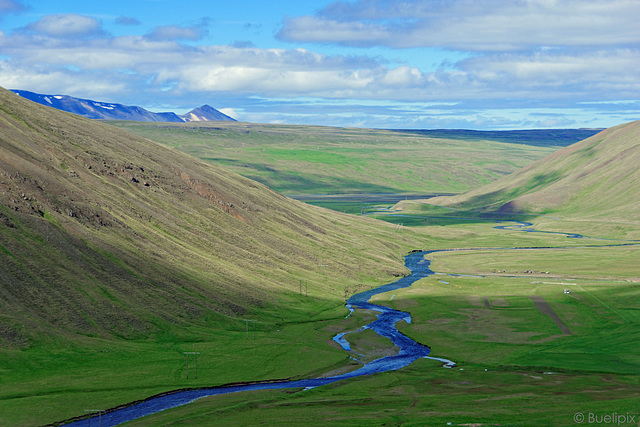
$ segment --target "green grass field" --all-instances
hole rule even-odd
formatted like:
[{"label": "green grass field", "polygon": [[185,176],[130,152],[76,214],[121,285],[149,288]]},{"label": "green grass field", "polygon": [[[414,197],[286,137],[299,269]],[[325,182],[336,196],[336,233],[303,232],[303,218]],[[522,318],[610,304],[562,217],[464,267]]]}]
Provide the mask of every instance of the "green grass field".
[{"label": "green grass field", "polygon": [[[344,319],[345,309],[336,301],[300,296],[297,304],[274,306],[248,314],[245,318],[257,320],[256,324],[249,323],[249,329],[243,319],[230,319],[215,326],[184,328],[150,340],[121,340],[71,337],[66,341],[59,341],[21,350],[0,350],[0,356],[4,362],[0,374],[3,386],[0,392],[0,425],[36,425],[81,415],[86,408],[108,408],[170,390],[243,381],[255,381],[285,378],[306,377],[350,365],[348,355],[337,346],[328,345],[332,335],[321,329],[332,328]],[[194,362],[192,358],[190,379],[187,379],[187,367],[184,352],[200,352],[198,363],[198,379],[194,379]],[[353,317],[345,327],[349,327],[361,321],[359,317]]]},{"label": "green grass field", "polygon": [[[494,223],[479,219],[469,222],[404,228],[397,232],[398,238],[409,232],[423,236],[421,249],[464,247],[551,246],[574,246],[556,250],[466,251],[433,253],[433,270],[448,273],[483,274],[487,277],[431,276],[409,288],[377,296],[373,302],[412,313],[412,324],[401,325],[402,332],[432,348],[432,355],[455,360],[459,366],[446,370],[433,361],[422,360],[401,371],[360,378],[306,391],[295,390],[245,393],[208,398],[129,423],[133,425],[249,425],[256,423],[304,423],[317,425],[405,423],[409,425],[435,425],[481,423],[508,425],[573,425],[573,413],[635,412],[640,393],[640,323],[637,247],[607,248],[584,247],[594,241],[545,234],[493,229]],[[84,414],[82,409],[108,408],[173,389],[272,379],[305,378],[344,372],[358,365],[330,339],[338,332],[352,330],[374,318],[367,311],[345,320],[344,298],[309,298],[299,294],[294,299],[246,314],[258,320],[255,333],[240,319],[227,319],[210,325],[170,330],[153,340],[105,340],[87,337],[15,351],[2,351],[0,417],[3,425],[34,425]],[[354,352],[365,355],[363,361],[395,352],[389,343],[364,332],[349,337]],[[534,305],[531,296],[542,297],[572,333],[564,335],[555,322]],[[199,351],[198,379],[186,378],[185,351]]]},{"label": "green grass field", "polygon": [[259,424],[288,425],[303,423],[307,425],[397,425],[420,426],[474,425],[478,424],[509,426],[575,426],[574,416],[577,412],[607,414],[615,412],[637,414],[637,377],[615,377],[604,374],[587,375],[558,373],[549,375],[534,371],[526,372],[489,371],[473,366],[466,366],[463,371],[441,369],[432,361],[420,360],[401,371],[360,378],[307,391],[252,392],[245,394],[219,396],[198,400],[190,405],[162,412],[146,420],[142,419],[124,424],[128,426],[179,425],[195,426],[216,425],[242,426]]},{"label": "green grass field", "polygon": [[111,124],[152,140],[175,148],[263,183],[283,194],[384,193],[462,192],[495,180],[551,153],[559,147],[549,145],[539,146],[490,140],[436,138],[418,134],[382,130],[258,124],[227,122],[179,124],[116,121]]},{"label": "green grass field", "polygon": [[[426,249],[464,244],[469,247],[494,246],[559,246],[567,241],[574,243],[574,248],[551,250],[473,251],[441,252],[429,255],[434,270],[449,273],[485,274],[481,277],[453,276],[438,274],[418,282],[411,287],[376,296],[372,302],[412,313],[412,324],[400,324],[401,332],[431,347],[433,356],[451,359],[459,363],[454,369],[444,369],[435,361],[421,360],[402,370],[352,380],[307,391],[297,390],[243,393],[202,399],[192,404],[128,423],[133,426],[164,425],[247,425],[255,422],[280,424],[304,422],[311,425],[385,425],[465,425],[480,423],[491,425],[556,426],[574,426],[574,414],[638,414],[640,397],[640,296],[640,269],[630,260],[637,259],[639,248],[592,248],[583,246],[585,241],[550,235],[491,229],[492,223],[424,227]],[[362,337],[353,337],[354,352],[394,351],[382,342],[362,342]],[[556,321],[533,302],[537,298],[546,303],[570,333],[564,333]],[[354,325],[339,324],[345,331]],[[338,332],[342,328],[336,327],[325,331]],[[524,273],[533,269],[546,271]]]}]

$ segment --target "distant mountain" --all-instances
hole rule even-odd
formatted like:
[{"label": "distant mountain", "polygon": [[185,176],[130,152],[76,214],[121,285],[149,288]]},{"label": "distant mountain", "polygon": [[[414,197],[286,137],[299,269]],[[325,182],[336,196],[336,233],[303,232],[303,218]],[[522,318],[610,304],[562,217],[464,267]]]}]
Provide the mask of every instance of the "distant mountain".
[{"label": "distant mountain", "polygon": [[224,114],[208,105],[204,105],[200,107],[195,109],[184,115],[180,116],[185,122],[208,121],[235,121],[234,119]]},{"label": "distant mountain", "polygon": [[121,120],[155,122],[179,122],[202,121],[234,121],[236,120],[207,105],[201,106],[182,116],[176,114],[172,112],[154,113],[137,106],[127,106],[122,104],[102,102],[62,95],[45,95],[22,90],[11,90],[15,93],[25,98],[43,105],[83,116],[91,119],[112,120]]},{"label": "distant mountain", "polygon": [[640,181],[640,120],[610,128],[579,142],[563,148],[523,169],[478,189],[456,196],[431,199],[429,203],[489,211],[546,213],[555,212],[575,216],[616,220],[640,220],[640,193],[638,189]]}]

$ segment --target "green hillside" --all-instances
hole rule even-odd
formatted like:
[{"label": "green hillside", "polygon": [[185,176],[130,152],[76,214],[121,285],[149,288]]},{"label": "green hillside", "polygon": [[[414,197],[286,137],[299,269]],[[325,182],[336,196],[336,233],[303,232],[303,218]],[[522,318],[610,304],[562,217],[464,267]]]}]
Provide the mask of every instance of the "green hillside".
[{"label": "green hillside", "polygon": [[565,141],[560,139],[557,145],[550,144],[548,134],[543,145],[537,147],[523,137],[509,139],[509,143],[475,134],[461,139],[446,136],[436,137],[415,132],[314,126],[218,122],[182,124],[170,123],[148,123],[119,121],[110,123],[131,132],[188,153],[205,161],[222,166],[237,173],[263,183],[275,190],[287,195],[314,194],[384,193],[458,193],[489,183],[553,152]]},{"label": "green hillside", "polygon": [[[401,253],[383,249],[372,220],[353,218],[314,208],[279,195],[260,184],[110,126],[38,106],[3,90],[0,118],[1,168],[0,182],[3,272],[3,284],[12,297],[3,299],[3,313],[18,313],[29,305],[42,304],[40,320],[64,324],[74,332],[111,333],[136,336],[153,332],[151,319],[158,315],[176,322],[200,316],[207,310],[226,315],[240,315],[249,308],[273,300],[273,291],[285,294],[297,289],[299,278],[313,280],[315,292],[321,295],[332,292],[326,284],[319,264],[331,264],[330,270],[340,276],[351,275],[353,282],[369,276],[368,271],[402,272]],[[354,243],[349,231],[359,228],[374,234],[366,249]],[[332,251],[339,251],[345,266],[332,265]],[[347,272],[361,258],[362,271]],[[18,291],[29,284],[30,296]],[[359,255],[348,255],[357,248]]]},{"label": "green hillside", "polygon": [[483,187],[452,197],[433,199],[434,204],[463,207],[467,209],[481,209],[489,211],[545,213],[551,213],[574,217],[615,221],[640,221],[640,199],[638,189],[640,182],[640,171],[637,166],[640,161],[640,120],[610,128],[582,141],[559,150],[515,173]]},{"label": "green hillside", "polygon": [[[326,348],[326,337],[305,330],[311,326],[285,327],[289,323],[343,317],[345,295],[405,273],[402,258],[416,240],[410,232],[395,236],[391,225],[325,210],[286,198],[255,182],[117,128],[29,102],[5,90],[0,90],[0,331],[0,425],[42,424],[76,415],[97,400],[103,406],[113,406],[165,390],[183,387],[181,352],[201,346],[225,373],[211,371],[209,381],[215,383],[307,373],[346,360],[341,349]],[[322,348],[316,358],[304,358],[292,371],[272,356],[303,335],[308,338],[289,354],[294,357],[316,345]],[[248,350],[244,319],[259,320],[254,327],[266,340],[241,358],[236,354]],[[246,363],[254,357],[261,361],[258,365]]]}]

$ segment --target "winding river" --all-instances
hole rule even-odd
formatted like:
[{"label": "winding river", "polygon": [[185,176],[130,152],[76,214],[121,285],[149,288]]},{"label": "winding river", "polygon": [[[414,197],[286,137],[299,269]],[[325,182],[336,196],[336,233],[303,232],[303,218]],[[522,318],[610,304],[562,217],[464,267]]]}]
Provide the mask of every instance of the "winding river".
[{"label": "winding river", "polygon": [[[411,322],[411,314],[371,303],[369,299],[375,295],[410,286],[415,282],[434,273],[429,267],[430,262],[423,257],[432,251],[417,251],[405,256],[405,265],[412,273],[395,282],[351,296],[346,303],[349,310],[364,309],[378,312],[377,319],[363,328],[371,329],[381,336],[389,338],[399,349],[398,355],[379,358],[364,365],[358,369],[344,374],[331,377],[286,381],[278,381],[177,391],[157,396],[132,405],[107,411],[98,415],[69,423],[64,426],[88,426],[93,421],[93,425],[112,426],[165,410],[190,403],[200,398],[216,395],[246,391],[293,388],[312,388],[356,377],[377,373],[397,370],[407,366],[419,358],[427,358],[440,361],[447,367],[453,367],[455,363],[446,359],[430,357],[430,348],[413,340],[396,330],[395,324],[402,320]],[[350,350],[348,343],[344,338],[342,333],[333,338],[347,350]]]},{"label": "winding river", "polygon": [[[410,270],[411,274],[392,283],[386,284],[374,289],[355,294],[347,300],[346,307],[352,312],[358,308],[378,312],[377,319],[357,330],[370,329],[379,335],[390,339],[399,349],[398,355],[383,357],[372,361],[353,371],[333,377],[283,381],[274,381],[237,385],[232,385],[171,392],[161,395],[124,407],[105,411],[98,415],[69,423],[64,425],[73,427],[91,425],[112,426],[165,410],[190,403],[200,398],[216,395],[248,391],[293,388],[312,388],[356,377],[402,369],[421,357],[440,361],[447,368],[455,367],[455,362],[447,359],[429,356],[430,348],[411,339],[397,330],[396,323],[403,320],[410,323],[412,318],[409,313],[396,310],[369,302],[373,296],[411,286],[416,281],[434,274],[430,267],[431,262],[424,257],[430,253],[460,250],[497,249],[526,249],[513,247],[514,248],[488,248],[444,249],[428,251],[416,251],[405,256],[405,266]],[[517,228],[525,232],[545,232],[531,228],[532,224],[527,222],[509,221],[512,225],[499,225],[494,228]],[[349,352],[351,347],[345,337],[349,332],[337,334],[333,339]],[[600,246],[613,246],[638,245],[639,241],[626,241],[629,243],[620,243]],[[552,233],[563,234],[570,238],[586,238],[574,233]]]}]

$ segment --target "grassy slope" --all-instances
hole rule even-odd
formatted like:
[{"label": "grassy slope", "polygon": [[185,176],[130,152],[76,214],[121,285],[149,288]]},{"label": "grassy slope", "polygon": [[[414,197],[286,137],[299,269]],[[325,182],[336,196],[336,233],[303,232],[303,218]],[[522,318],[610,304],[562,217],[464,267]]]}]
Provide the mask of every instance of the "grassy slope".
[{"label": "grassy slope", "polygon": [[640,120],[610,128],[582,141],[562,149],[507,177],[459,196],[432,200],[434,204],[460,205],[466,208],[502,209],[538,213],[558,212],[568,217],[602,219],[613,221],[639,221],[640,199],[637,191],[640,180],[640,173],[637,167],[640,157]]},{"label": "grassy slope", "polygon": [[209,162],[222,165],[233,171],[266,184],[271,188],[285,194],[348,193],[395,193],[460,192],[488,183],[552,152],[556,147],[543,147],[478,139],[461,140],[431,137],[413,133],[365,129],[333,128],[314,126],[272,125],[221,122],[190,124],[164,124],[128,122],[120,121],[112,124],[137,134],[188,153]]},{"label": "grassy slope", "polygon": [[[202,378],[211,384],[306,374],[346,360],[340,349],[326,347],[327,335],[317,333],[309,322],[343,317],[346,291],[376,285],[404,272],[401,256],[416,244],[416,236],[407,234],[389,244],[394,229],[367,218],[357,218],[313,207],[281,196],[262,185],[111,126],[34,104],[2,89],[0,96],[0,355],[0,424],[27,425],[49,422],[77,415],[90,406],[108,407],[185,385],[182,351],[200,350],[216,361],[216,368],[202,368]],[[244,319],[258,319],[256,343],[246,341]],[[302,361],[292,371],[279,360],[284,352]],[[300,279],[308,286],[308,297],[299,294]],[[303,343],[291,350],[287,342],[299,342],[304,337]]]}]

